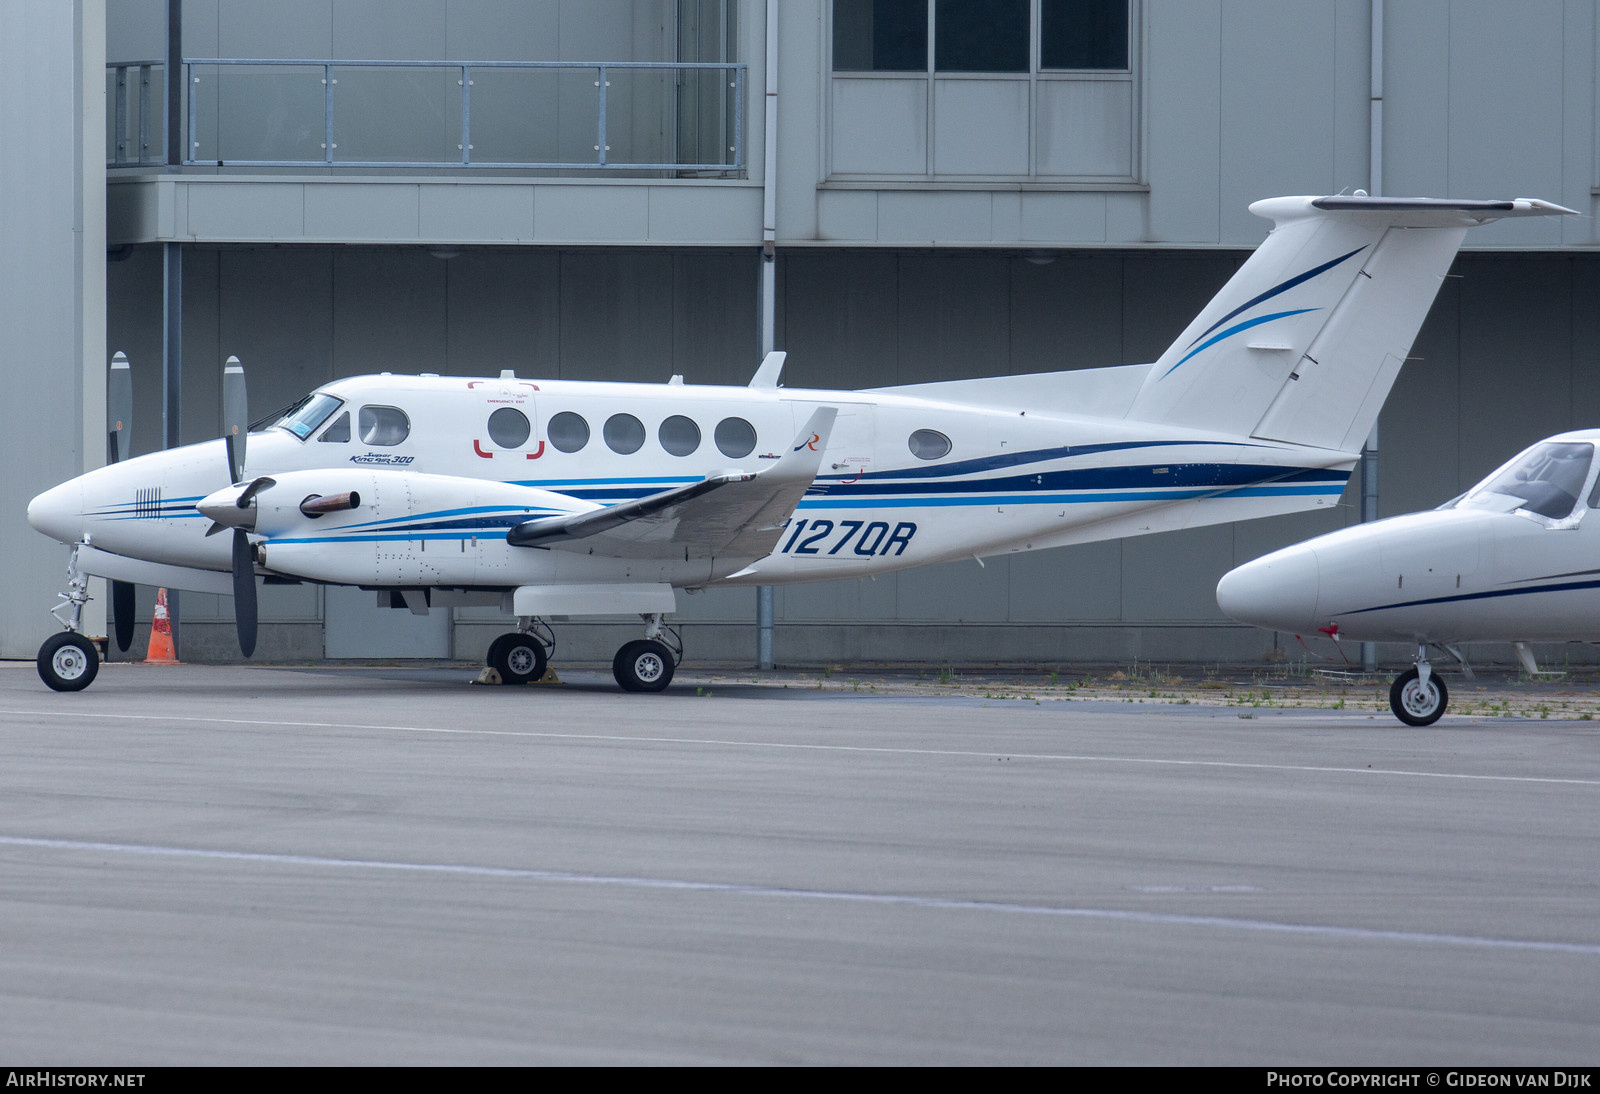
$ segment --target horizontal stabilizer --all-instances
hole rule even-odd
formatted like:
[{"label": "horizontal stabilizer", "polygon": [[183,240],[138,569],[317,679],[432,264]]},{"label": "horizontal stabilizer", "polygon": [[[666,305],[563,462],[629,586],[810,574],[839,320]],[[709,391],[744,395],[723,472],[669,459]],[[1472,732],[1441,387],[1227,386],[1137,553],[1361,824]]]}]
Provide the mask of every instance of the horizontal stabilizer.
[{"label": "horizontal stabilizer", "polygon": [[771,467],[758,473],[731,472],[634,500],[587,512],[528,521],[511,529],[506,540],[514,546],[557,548],[623,558],[760,558],[771,552],[784,525],[816,476],[837,412],[833,407],[816,409],[788,452]]}]

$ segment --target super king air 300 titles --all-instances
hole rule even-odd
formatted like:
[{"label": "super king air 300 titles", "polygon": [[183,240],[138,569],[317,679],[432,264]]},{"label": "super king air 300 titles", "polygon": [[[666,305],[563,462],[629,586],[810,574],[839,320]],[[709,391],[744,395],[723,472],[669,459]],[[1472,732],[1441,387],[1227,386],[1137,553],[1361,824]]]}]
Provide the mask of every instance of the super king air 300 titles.
[{"label": "super king air 300 titles", "polygon": [[[546,381],[503,373],[497,378],[369,376],[326,383],[261,431],[246,432],[242,370],[232,361],[225,375],[225,439],[114,462],[37,496],[28,508],[32,526],[72,547],[68,588],[57,611],[66,628],[41,647],[38,671],[51,688],[75,691],[94,679],[98,652],[77,628],[90,574],[112,579],[119,645],[131,639],[131,582],[233,595],[242,650],[254,652],[256,578],[364,586],[414,609],[497,603],[518,622],[489,648],[488,663],[510,684],[542,676],[551,646],[544,616],[640,614],[643,636],[619,648],[612,668],[623,689],[658,692],[669,684],[681,652],[665,623],[682,589],[814,581],[1333,506],[1467,229],[1503,217],[1572,212],[1544,202],[1370,198],[1357,196],[1276,198],[1250,207],[1276,225],[1262,245],[1155,364],[847,391],[780,388],[783,354],[769,354],[747,387]],[[113,418],[127,380],[113,369]]]}]

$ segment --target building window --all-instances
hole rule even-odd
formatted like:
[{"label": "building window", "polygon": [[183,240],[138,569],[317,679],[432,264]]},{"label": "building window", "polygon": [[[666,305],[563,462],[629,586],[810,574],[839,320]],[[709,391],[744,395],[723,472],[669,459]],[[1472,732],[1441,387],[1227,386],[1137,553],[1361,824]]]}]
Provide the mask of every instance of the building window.
[{"label": "building window", "polygon": [[833,49],[830,133],[831,177],[894,180],[1055,180],[1127,184],[1137,181],[1137,0],[833,0],[831,38]]}]

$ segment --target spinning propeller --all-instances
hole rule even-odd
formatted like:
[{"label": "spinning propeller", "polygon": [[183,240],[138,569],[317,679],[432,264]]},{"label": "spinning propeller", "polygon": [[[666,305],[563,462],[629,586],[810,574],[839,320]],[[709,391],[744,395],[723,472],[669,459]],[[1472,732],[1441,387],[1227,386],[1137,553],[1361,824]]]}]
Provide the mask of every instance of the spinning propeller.
[{"label": "spinning propeller", "polygon": [[[232,514],[202,511],[217,522],[207,534],[221,530],[222,525],[233,527],[232,572],[236,628],[242,653],[248,658],[254,653],[257,635],[257,596],[252,547],[247,533],[256,524],[255,495],[273,484],[271,478],[257,478],[239,495]],[[245,375],[238,357],[230,356],[225,363],[222,387],[224,438],[231,483],[243,482],[248,432],[248,405]]]}]

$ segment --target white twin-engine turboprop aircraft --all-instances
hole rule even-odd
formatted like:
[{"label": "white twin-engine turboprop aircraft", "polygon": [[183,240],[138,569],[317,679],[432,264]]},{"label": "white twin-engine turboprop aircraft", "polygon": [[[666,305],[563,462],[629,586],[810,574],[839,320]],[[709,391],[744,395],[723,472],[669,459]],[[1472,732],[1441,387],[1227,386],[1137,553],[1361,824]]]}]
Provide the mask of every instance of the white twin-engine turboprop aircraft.
[{"label": "white twin-engine turboprop aircraft", "polygon": [[1458,647],[1461,642],[1510,641],[1529,675],[1539,671],[1526,642],[1593,641],[1600,636],[1600,517],[1588,515],[1600,506],[1600,430],[1584,430],[1548,438],[1515,457],[1464,494],[1434,509],[1343,529],[1271,553],[1228,572],[1217,585],[1218,605],[1239,621],[1296,634],[1323,633],[1336,640],[1407,642],[1417,646],[1415,666],[1394,680],[1390,693],[1391,709],[1401,721],[1421,727],[1437,721],[1448,705],[1448,689],[1427,658],[1428,645],[1444,649],[1472,675]]},{"label": "white twin-engine turboprop aircraft", "polygon": [[747,387],[659,385],[496,378],[369,376],[326,383],[262,431],[246,434],[242,370],[232,361],[225,375],[225,439],[119,461],[39,495],[28,508],[32,525],[73,548],[67,590],[56,610],[67,629],[40,648],[39,673],[56,690],[84,688],[98,668],[96,648],[77,631],[89,574],[112,579],[119,644],[131,638],[131,582],[233,594],[242,650],[254,651],[256,578],[363,586],[421,613],[431,606],[500,603],[519,623],[490,646],[488,661],[506,683],[541,677],[551,645],[542,616],[641,614],[645,636],[620,648],[612,666],[623,689],[654,692],[668,685],[682,650],[664,624],[680,589],[812,581],[1333,506],[1467,228],[1503,217],[1572,212],[1537,200],[1465,201],[1354,196],[1261,200],[1251,210],[1276,222],[1270,236],[1155,364],[847,391],[779,388],[783,354],[770,354]]}]

